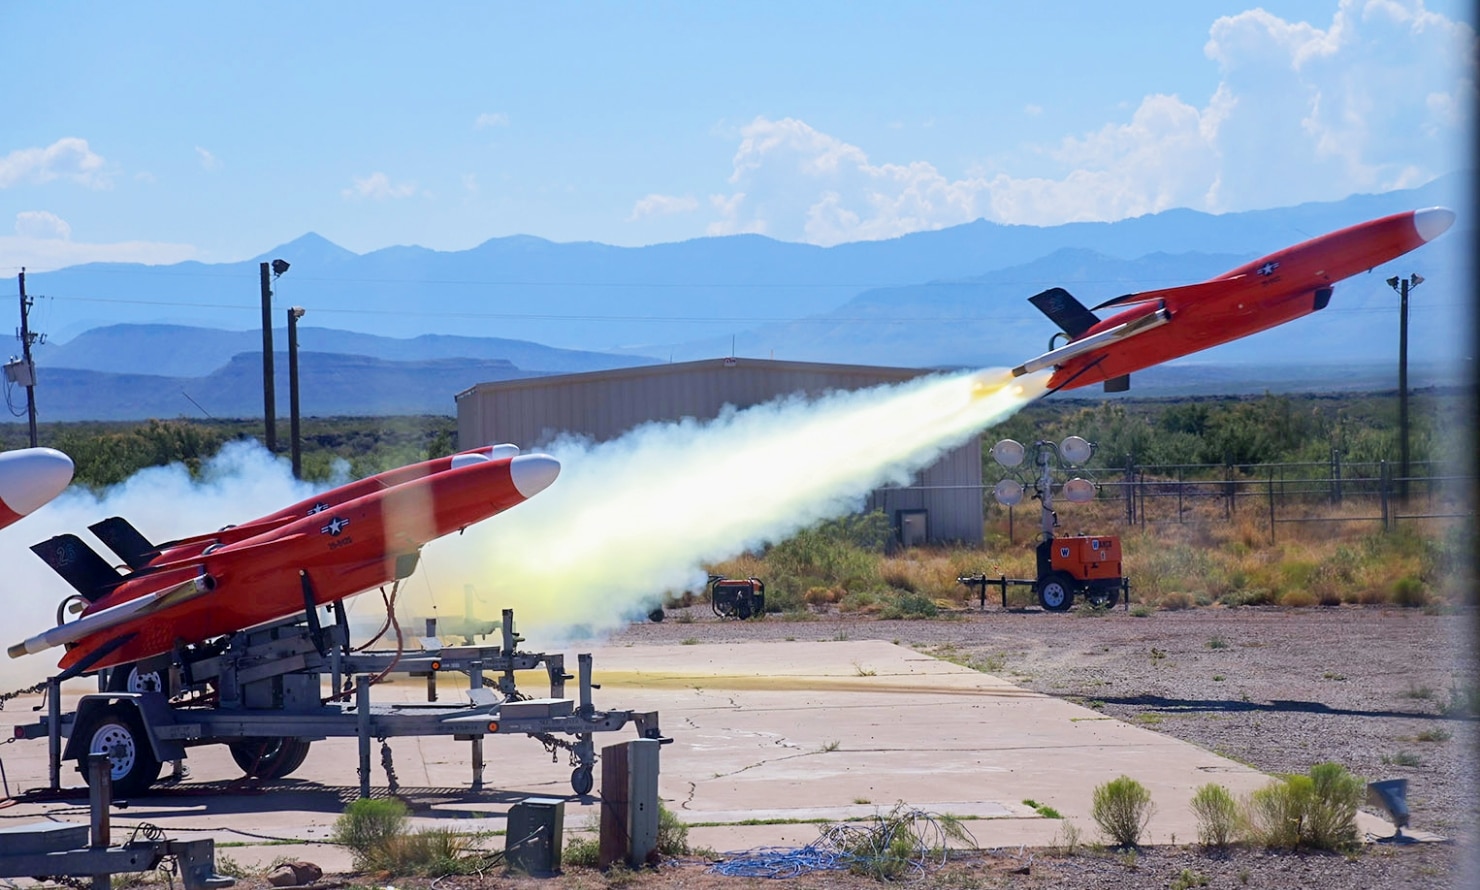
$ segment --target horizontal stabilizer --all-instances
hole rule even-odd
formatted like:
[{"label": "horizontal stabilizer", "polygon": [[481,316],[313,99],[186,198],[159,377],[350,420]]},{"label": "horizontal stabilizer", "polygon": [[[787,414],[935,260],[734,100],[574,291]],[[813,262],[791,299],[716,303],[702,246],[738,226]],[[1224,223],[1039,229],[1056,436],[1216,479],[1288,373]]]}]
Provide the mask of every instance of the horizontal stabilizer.
[{"label": "horizontal stabilizer", "polygon": [[1174,311],[1192,301],[1214,299],[1248,286],[1243,275],[1225,278],[1194,284],[1128,294],[1108,300],[1092,308],[1096,310],[1154,301],[1161,301],[1170,309]]},{"label": "horizontal stabilizer", "polygon": [[124,577],[97,553],[75,535],[69,533],[60,535],[34,545],[30,549],[35,553],[85,598],[90,602],[94,602],[109,593],[123,581]]},{"label": "horizontal stabilizer", "polygon": [[1071,338],[1077,338],[1101,320],[1096,316],[1066,290],[1059,287],[1054,287],[1029,298],[1030,302],[1053,321]]},{"label": "horizontal stabilizer", "polygon": [[158,549],[125,519],[116,516],[107,518],[88,527],[105,545],[131,568],[137,570],[147,565],[151,559],[158,555]]}]

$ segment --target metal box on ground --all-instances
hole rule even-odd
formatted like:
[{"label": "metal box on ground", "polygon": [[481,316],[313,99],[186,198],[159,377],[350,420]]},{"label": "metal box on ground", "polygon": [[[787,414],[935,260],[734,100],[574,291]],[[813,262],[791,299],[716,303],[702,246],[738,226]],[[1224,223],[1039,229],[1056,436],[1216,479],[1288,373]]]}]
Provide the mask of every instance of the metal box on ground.
[{"label": "metal box on ground", "polygon": [[559,873],[563,838],[564,800],[550,798],[528,798],[513,805],[508,814],[505,852],[507,867],[537,877],[552,876]]}]

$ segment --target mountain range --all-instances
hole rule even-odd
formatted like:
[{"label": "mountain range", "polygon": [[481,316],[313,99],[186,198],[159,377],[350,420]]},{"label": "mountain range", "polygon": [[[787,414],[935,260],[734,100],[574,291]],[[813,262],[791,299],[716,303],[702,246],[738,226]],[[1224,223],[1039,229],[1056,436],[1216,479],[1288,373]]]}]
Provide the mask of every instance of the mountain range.
[{"label": "mountain range", "polygon": [[[28,292],[37,296],[30,327],[51,334],[35,351],[43,415],[53,420],[208,413],[236,417],[260,412],[261,303],[257,263],[282,257],[291,267],[272,283],[276,318],[290,305],[303,305],[314,326],[299,324],[305,414],[451,413],[453,393],[478,381],[729,355],[913,367],[1010,365],[1043,351],[1055,327],[1025,301],[1047,287],[1065,286],[1089,306],[1122,293],[1203,280],[1265,253],[1343,226],[1395,212],[1443,203],[1461,212],[1454,231],[1383,269],[1339,284],[1330,307],[1316,315],[1178,362],[1171,373],[1137,374],[1133,394],[1179,391],[1202,379],[1212,391],[1249,391],[1239,380],[1272,380],[1276,388],[1329,388],[1387,374],[1396,356],[1396,297],[1382,279],[1421,269],[1426,284],[1410,298],[1413,359],[1439,377],[1465,377],[1472,269],[1468,174],[1455,174],[1413,189],[1279,209],[1217,215],[1179,209],[1117,222],[1035,227],[979,222],[887,240],[820,247],[743,234],[634,248],[587,243],[559,244],[528,236],[497,238],[464,252],[396,246],[358,256],[311,233],[244,263],[163,265],[91,264],[27,276]],[[284,356],[276,357],[279,396],[286,392]],[[274,347],[285,349],[285,331],[277,328]]]}]

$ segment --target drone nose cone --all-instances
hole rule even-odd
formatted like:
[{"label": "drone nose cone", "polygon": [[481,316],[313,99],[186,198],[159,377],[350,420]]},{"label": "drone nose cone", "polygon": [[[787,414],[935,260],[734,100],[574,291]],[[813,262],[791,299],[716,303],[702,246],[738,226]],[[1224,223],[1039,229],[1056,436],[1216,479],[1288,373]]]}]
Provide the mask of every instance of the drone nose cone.
[{"label": "drone nose cone", "polygon": [[1454,212],[1446,208],[1440,207],[1433,207],[1413,212],[1413,223],[1420,238],[1425,242],[1431,241],[1449,229],[1457,217]]},{"label": "drone nose cone", "polygon": [[0,502],[18,517],[31,513],[57,496],[71,481],[74,469],[73,461],[62,452],[49,448],[28,448],[0,454]]},{"label": "drone nose cone", "polygon": [[516,488],[525,499],[530,498],[547,488],[558,477],[560,470],[560,462],[549,455],[538,454],[515,456],[510,462],[510,474]]}]

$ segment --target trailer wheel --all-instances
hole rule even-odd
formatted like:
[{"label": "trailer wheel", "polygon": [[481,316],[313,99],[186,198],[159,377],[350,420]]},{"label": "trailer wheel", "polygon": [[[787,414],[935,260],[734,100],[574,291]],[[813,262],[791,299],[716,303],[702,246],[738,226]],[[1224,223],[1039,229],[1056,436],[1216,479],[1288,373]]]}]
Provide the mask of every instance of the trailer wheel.
[{"label": "trailer wheel", "polygon": [[163,764],[155,757],[152,746],[145,733],[136,709],[128,705],[114,705],[99,711],[81,731],[80,737],[88,740],[87,753],[78,759],[78,766],[84,777],[91,779],[87,764],[87,754],[107,752],[110,756],[110,774],[113,793],[118,796],[127,797],[143,793],[157,780]]},{"label": "trailer wheel", "polygon": [[1087,601],[1097,608],[1105,608],[1107,609],[1115,607],[1119,601],[1119,591],[1112,589],[1106,590],[1103,589],[1086,594]]},{"label": "trailer wheel", "polygon": [[1040,602],[1045,610],[1059,612],[1069,609],[1072,604],[1074,583],[1072,577],[1063,572],[1051,572],[1040,582],[1038,592]]},{"label": "trailer wheel", "polygon": [[310,747],[310,742],[297,738],[260,737],[242,739],[228,744],[228,748],[234,761],[247,777],[270,781],[285,778],[303,764]]},{"label": "trailer wheel", "polygon": [[594,786],[593,768],[587,764],[574,769],[571,776],[571,785],[575,794],[579,796],[585,796],[591,792]]}]

